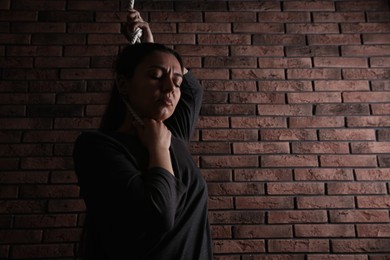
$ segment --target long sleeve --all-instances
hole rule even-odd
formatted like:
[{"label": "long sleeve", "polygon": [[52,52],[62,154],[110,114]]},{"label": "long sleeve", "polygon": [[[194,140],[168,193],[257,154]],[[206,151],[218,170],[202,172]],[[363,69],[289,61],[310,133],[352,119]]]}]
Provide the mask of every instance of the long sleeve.
[{"label": "long sleeve", "polygon": [[184,75],[184,79],[181,86],[181,97],[179,102],[173,114],[170,118],[165,121],[165,123],[169,128],[172,131],[173,135],[189,143],[189,141],[193,134],[199,114],[201,108],[203,95],[203,88],[200,84],[198,80],[194,77],[190,70]]},{"label": "long sleeve", "polygon": [[85,199],[88,208],[98,212],[107,206],[114,211],[119,211],[123,214],[130,214],[132,219],[139,221],[147,221],[152,229],[158,229],[163,232],[167,231],[173,227],[176,210],[181,197],[187,188],[180,181],[166,171],[165,169],[156,167],[149,169],[142,162],[147,160],[146,156],[142,156],[142,147],[133,147],[138,150],[140,158],[136,158],[121,144],[111,137],[97,133],[82,134],[76,142],[74,155],[76,172],[79,179],[82,194]]}]

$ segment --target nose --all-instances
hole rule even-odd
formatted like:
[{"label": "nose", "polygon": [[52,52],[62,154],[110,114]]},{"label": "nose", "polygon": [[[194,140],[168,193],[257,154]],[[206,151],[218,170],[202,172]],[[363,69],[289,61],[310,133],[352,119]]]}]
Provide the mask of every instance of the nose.
[{"label": "nose", "polygon": [[166,74],[162,83],[162,91],[165,92],[172,92],[176,86],[175,85],[173,81],[173,77],[172,79],[171,75],[167,74],[167,76]]}]

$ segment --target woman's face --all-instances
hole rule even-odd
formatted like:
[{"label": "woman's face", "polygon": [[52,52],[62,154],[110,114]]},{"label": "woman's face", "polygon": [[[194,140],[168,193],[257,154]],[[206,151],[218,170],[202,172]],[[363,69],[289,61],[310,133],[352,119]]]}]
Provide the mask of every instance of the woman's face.
[{"label": "woman's face", "polygon": [[182,70],[179,62],[174,55],[160,51],[156,51],[144,57],[146,58],[136,67],[132,78],[129,81],[127,87],[127,95],[131,105],[141,118],[145,117],[163,121],[172,115],[180,98],[181,93],[180,88],[183,78]]}]

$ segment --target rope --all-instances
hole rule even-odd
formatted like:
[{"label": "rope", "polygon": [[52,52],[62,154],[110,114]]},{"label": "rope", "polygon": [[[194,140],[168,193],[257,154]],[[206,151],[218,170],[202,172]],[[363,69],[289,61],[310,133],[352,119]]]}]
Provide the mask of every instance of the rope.
[{"label": "rope", "polygon": [[[127,32],[126,38],[129,40],[130,44],[140,43],[141,41],[142,34],[142,30],[139,28],[137,28],[134,32],[130,32],[128,29]],[[129,11],[134,9],[134,0],[129,0],[129,5],[128,9]]]}]

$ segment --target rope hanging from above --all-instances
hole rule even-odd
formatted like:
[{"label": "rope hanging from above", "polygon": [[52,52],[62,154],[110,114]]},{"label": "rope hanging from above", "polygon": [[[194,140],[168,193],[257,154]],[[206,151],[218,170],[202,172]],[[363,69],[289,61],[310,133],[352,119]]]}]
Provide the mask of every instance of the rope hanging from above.
[{"label": "rope hanging from above", "polygon": [[[137,28],[134,32],[130,32],[128,28],[127,28],[125,37],[129,40],[130,44],[140,43],[141,41],[142,34],[142,30],[139,28]],[[134,9],[134,0],[130,0],[128,9],[129,11]]]}]

